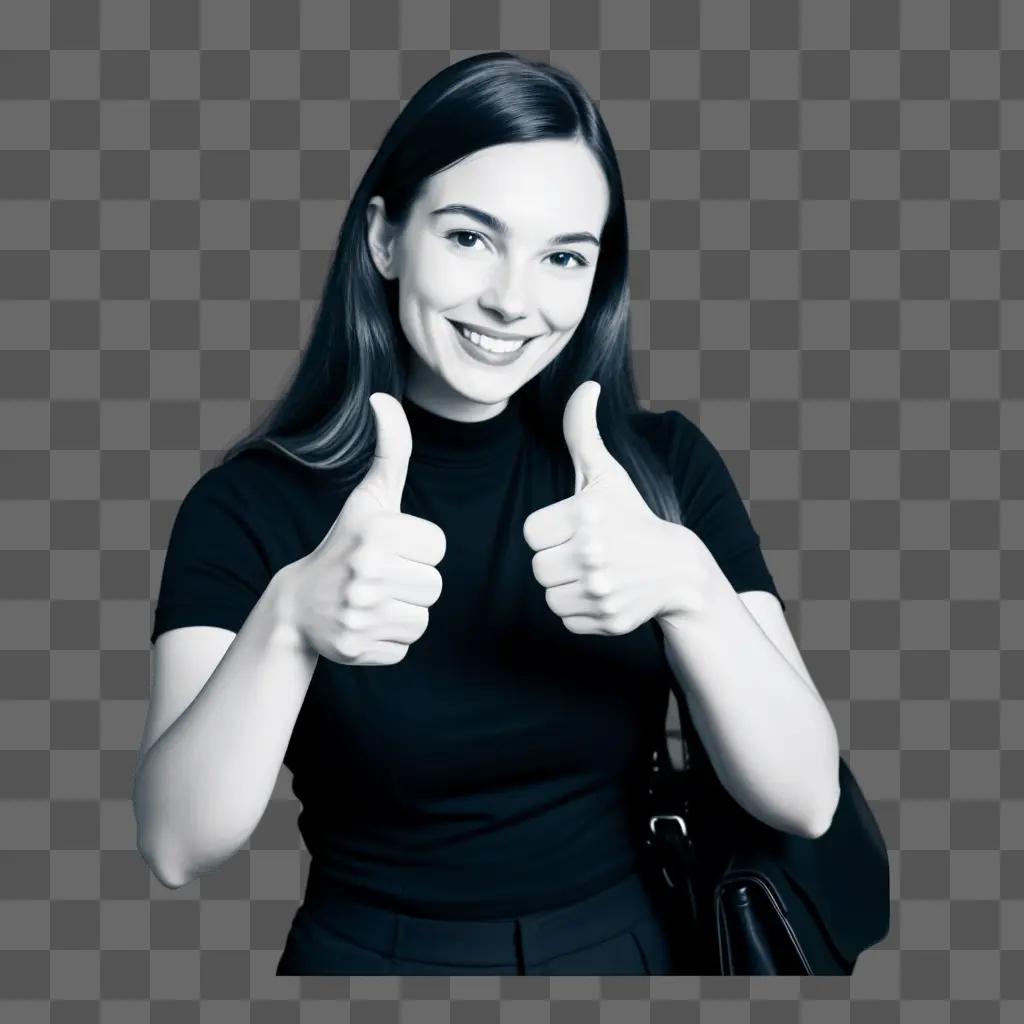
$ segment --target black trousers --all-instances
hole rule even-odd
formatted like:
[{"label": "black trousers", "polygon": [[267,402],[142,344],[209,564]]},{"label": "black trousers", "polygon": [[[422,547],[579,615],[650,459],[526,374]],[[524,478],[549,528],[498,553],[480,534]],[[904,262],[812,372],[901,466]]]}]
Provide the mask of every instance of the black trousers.
[{"label": "black trousers", "polygon": [[574,904],[512,919],[477,921],[453,921],[406,915],[356,901],[311,874],[305,897],[294,918],[276,973],[280,975],[580,975],[661,975],[690,973],[676,932],[646,871],[637,872],[599,893]]}]

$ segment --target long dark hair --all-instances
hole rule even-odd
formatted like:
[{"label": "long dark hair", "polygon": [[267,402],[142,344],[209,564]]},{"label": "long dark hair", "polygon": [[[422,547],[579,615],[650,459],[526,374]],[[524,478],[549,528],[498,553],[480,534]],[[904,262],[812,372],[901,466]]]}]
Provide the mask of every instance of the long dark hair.
[{"label": "long dark hair", "polygon": [[614,147],[597,107],[580,84],[567,72],[501,50],[468,57],[440,71],[415,93],[389,129],[348,205],[308,345],[286,390],[257,427],[232,444],[221,458],[222,463],[251,447],[267,443],[306,467],[332,471],[343,487],[354,486],[368,471],[376,446],[376,427],[368,396],[384,390],[401,402],[408,374],[410,347],[399,322],[397,281],[384,280],[371,259],[367,237],[367,205],[372,196],[382,196],[389,221],[400,231],[427,178],[472,153],[495,145],[548,139],[581,140],[600,162],[610,190],[610,204],[588,306],[568,345],[522,388],[520,398],[531,429],[553,450],[569,457],[562,429],[562,415],[569,396],[588,378],[599,382],[598,427],[606,447],[626,470],[656,516],[681,524],[681,511],[668,470],[634,428],[635,416],[644,413],[636,398],[629,339],[628,236],[622,182]]}]

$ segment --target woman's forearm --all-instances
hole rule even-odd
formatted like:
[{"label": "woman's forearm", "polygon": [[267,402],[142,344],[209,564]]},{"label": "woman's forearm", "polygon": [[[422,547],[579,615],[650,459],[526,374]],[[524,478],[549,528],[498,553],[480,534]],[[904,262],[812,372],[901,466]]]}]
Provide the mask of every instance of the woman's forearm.
[{"label": "woman's forearm", "polygon": [[702,612],[660,619],[666,658],[683,691],[691,717],[722,784],[744,809],[773,828],[813,838],[825,832],[837,805],[839,793],[839,747],[836,729],[825,704],[762,630],[708,551],[711,567],[710,601]]},{"label": "woman's forearm", "polygon": [[317,654],[300,642],[287,616],[287,566],[271,580],[202,690],[191,704],[146,753],[137,770],[133,796],[140,852],[163,884],[176,888],[227,859],[247,841],[262,817],[274,787],[292,731],[317,662]]}]

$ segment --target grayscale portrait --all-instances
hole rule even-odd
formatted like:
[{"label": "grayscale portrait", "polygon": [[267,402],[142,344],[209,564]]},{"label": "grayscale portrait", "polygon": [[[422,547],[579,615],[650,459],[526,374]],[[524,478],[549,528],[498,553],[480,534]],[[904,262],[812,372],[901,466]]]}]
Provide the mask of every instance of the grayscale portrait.
[{"label": "grayscale portrait", "polygon": [[348,203],[310,335],[286,389],[264,418],[193,485],[175,515],[153,624],[154,682],[134,792],[140,852],[165,887],[180,888],[226,861],[249,839],[264,815],[282,764],[290,771],[310,871],[277,968],[278,974],[849,974],[859,952],[884,936],[889,921],[886,845],[840,753],[835,725],[793,639],[753,524],[721,453],[681,409],[645,410],[637,393],[632,364],[627,211],[619,160],[598,108],[574,75],[502,50],[454,61],[417,90],[386,132]]}]

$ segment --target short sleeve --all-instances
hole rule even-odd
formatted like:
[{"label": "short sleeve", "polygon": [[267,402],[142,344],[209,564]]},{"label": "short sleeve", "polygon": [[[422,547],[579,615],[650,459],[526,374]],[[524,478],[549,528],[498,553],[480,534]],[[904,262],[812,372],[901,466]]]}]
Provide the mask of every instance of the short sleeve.
[{"label": "short sleeve", "polygon": [[151,644],[161,632],[188,625],[212,625],[238,632],[272,578],[271,563],[263,542],[245,510],[255,506],[257,495],[249,495],[235,464],[230,462],[210,468],[189,490],[179,507],[169,536],[151,637]]},{"label": "short sleeve", "polygon": [[737,593],[753,590],[767,591],[775,595],[785,611],[786,605],[776,586],[763,555],[760,540],[725,461],[714,445],[696,425],[691,423],[690,428],[694,435],[685,473],[682,497],[685,525],[700,537]]}]

